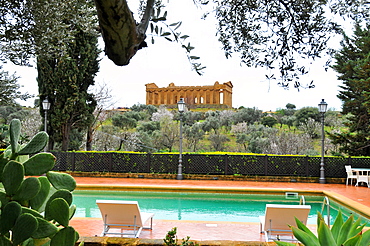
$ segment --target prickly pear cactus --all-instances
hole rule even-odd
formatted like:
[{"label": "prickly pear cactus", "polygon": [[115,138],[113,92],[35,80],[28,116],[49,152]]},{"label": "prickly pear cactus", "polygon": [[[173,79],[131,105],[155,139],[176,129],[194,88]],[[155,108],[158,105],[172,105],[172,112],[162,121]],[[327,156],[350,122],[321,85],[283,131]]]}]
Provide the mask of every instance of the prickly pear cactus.
[{"label": "prickly pear cactus", "polygon": [[[67,246],[74,246],[79,237],[78,233],[69,224],[70,219],[72,218],[76,208],[72,203],[72,192],[76,186],[76,182],[70,175],[51,171],[55,164],[55,157],[50,153],[40,153],[44,148],[48,141],[48,135],[44,132],[38,132],[27,145],[21,146],[18,142],[21,130],[21,122],[16,119],[11,121],[10,126],[10,141],[11,145],[0,155],[0,245],[9,246],[16,245],[27,246],[46,245]],[[30,154],[34,155],[29,158]]]}]

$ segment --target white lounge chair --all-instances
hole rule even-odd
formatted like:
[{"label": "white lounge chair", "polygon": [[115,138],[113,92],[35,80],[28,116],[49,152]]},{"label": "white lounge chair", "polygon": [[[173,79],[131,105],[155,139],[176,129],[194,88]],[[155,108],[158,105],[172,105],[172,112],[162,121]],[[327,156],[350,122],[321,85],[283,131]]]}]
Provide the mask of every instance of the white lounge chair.
[{"label": "white lounge chair", "polygon": [[348,182],[350,178],[351,180],[351,186],[353,181],[355,179],[357,179],[357,175],[352,171],[351,165],[345,165],[346,172],[347,174],[346,185],[348,185]]},{"label": "white lounge chair", "polygon": [[[108,200],[95,200],[98,206],[102,215],[102,218],[104,222],[104,227],[102,232],[102,236],[109,234],[118,234],[122,236],[129,236],[138,237],[143,229],[152,229],[152,222],[154,214],[141,212],[137,201]],[[109,230],[115,228],[120,230],[120,232],[109,232]],[[150,220],[150,225],[148,228],[143,226]]]},{"label": "white lounge chair", "polygon": [[292,241],[296,241],[289,226],[289,225],[296,226],[295,217],[297,217],[303,224],[307,224],[307,220],[311,207],[310,205],[295,205],[273,204],[266,204],[265,216],[260,216],[260,227],[261,233],[264,233],[266,242],[273,240]]}]

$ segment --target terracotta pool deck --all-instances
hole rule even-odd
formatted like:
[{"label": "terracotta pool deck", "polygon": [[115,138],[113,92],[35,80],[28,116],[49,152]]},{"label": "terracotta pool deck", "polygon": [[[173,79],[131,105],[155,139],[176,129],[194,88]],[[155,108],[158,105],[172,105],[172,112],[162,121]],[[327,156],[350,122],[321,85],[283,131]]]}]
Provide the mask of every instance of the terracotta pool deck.
[{"label": "terracotta pool deck", "polygon": [[[178,191],[176,190],[203,189],[207,189],[223,191],[264,191],[269,192],[273,191],[296,192],[322,192],[329,195],[333,198],[350,204],[360,210],[370,215],[370,188],[363,186],[358,187],[342,184],[295,183],[275,182],[228,181],[218,180],[185,180],[151,179],[116,178],[75,177],[78,185],[78,189],[138,189],[160,189]],[[168,231],[170,231],[173,227],[177,227],[177,235],[179,239],[189,237],[194,240],[223,240],[246,241],[264,241],[264,237],[259,232],[259,223],[235,222],[184,221],[170,220],[156,220],[154,216],[153,225],[153,230],[143,230],[139,238],[148,239],[163,239]],[[100,236],[103,226],[102,220],[97,218],[72,218],[71,225],[77,229],[81,236],[88,237]],[[310,229],[315,229],[315,225],[309,225]]]}]

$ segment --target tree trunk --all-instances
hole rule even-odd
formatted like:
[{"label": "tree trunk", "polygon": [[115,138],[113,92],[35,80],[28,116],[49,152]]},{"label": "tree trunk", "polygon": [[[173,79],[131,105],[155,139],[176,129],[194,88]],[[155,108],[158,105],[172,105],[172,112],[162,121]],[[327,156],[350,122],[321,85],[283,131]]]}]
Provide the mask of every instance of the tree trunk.
[{"label": "tree trunk", "polygon": [[91,151],[92,149],[93,134],[93,130],[94,131],[92,126],[89,126],[87,132],[86,148],[86,151]]},{"label": "tree trunk", "polygon": [[71,130],[71,126],[68,122],[67,124],[63,124],[62,127],[62,133],[63,131],[62,138],[62,143],[61,150],[64,151],[68,151],[69,143],[70,134]]},{"label": "tree trunk", "polygon": [[127,4],[127,0],[95,0],[95,4],[97,11],[100,27],[105,44],[105,52],[109,59],[110,59],[117,65],[121,66],[128,65],[132,57],[136,54],[137,50],[143,47],[146,47],[145,39],[146,37],[145,33],[149,23],[151,13],[153,9],[154,0],[147,0],[146,10],[140,23],[137,24]]}]

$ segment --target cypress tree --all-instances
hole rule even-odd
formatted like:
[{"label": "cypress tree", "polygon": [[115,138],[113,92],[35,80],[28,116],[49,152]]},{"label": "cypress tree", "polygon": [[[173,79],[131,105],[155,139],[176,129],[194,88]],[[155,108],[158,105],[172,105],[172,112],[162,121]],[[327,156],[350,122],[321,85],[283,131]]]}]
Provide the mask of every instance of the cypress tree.
[{"label": "cypress tree", "polygon": [[370,57],[370,35],[369,24],[364,29],[358,24],[356,24],[354,33],[352,39],[346,35],[341,43],[342,48],[335,56],[336,63],[332,68],[339,73],[338,79],[343,81],[343,85],[340,86],[341,90],[337,97],[343,101],[342,113],[348,115],[347,120],[345,123],[347,129],[339,133],[329,134],[333,142],[340,145],[340,151],[350,155],[363,156],[370,156],[370,129],[369,125],[370,121]]},{"label": "cypress tree", "polygon": [[49,149],[53,149],[55,143],[61,144],[61,150],[65,151],[69,150],[70,135],[73,130],[84,131],[93,119],[93,113],[96,106],[96,101],[93,95],[88,92],[89,87],[94,84],[94,78],[99,69],[99,53],[97,35],[85,32],[80,27],[74,38],[68,45],[68,53],[60,57],[52,59],[48,57],[39,56],[37,60],[39,92],[41,96],[40,101],[47,97],[51,104],[51,108],[48,113],[48,132],[50,136]]}]

